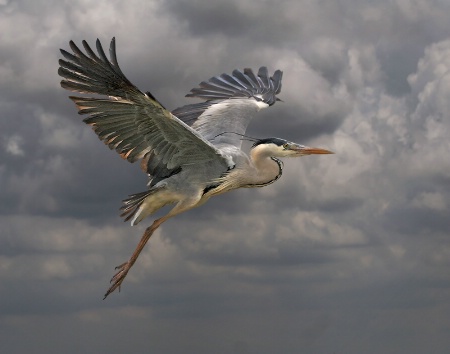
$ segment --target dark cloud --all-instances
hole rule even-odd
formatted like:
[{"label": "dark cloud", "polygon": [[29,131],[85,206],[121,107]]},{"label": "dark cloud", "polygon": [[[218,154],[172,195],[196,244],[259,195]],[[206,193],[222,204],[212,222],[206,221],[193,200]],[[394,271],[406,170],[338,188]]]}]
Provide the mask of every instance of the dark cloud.
[{"label": "dark cloud", "polygon": [[263,1],[259,4],[253,3],[243,3],[238,1],[216,2],[212,2],[201,0],[186,2],[169,1],[166,4],[168,12],[174,16],[176,20],[184,24],[192,35],[198,37],[204,37],[215,36],[227,38],[245,38],[245,40],[255,40],[265,43],[276,43],[293,37],[300,28],[300,23],[293,18],[288,18],[280,15],[286,8],[283,4],[277,5],[269,1]]},{"label": "dark cloud", "polygon": [[450,224],[445,210],[435,210],[428,208],[401,207],[399,208],[392,208],[393,210],[386,211],[385,216],[386,223],[385,228],[407,235],[417,235],[420,237],[427,233],[444,233],[449,230]]},{"label": "dark cloud", "polygon": [[[449,4],[444,1],[401,1],[381,2],[348,0],[339,2],[199,1],[184,2],[96,1],[77,2],[0,0],[0,298],[0,341],[5,352],[112,352],[204,353],[329,353],[402,353],[445,352],[449,346],[450,243],[449,238],[450,175],[448,170],[450,95],[450,47]],[[122,198],[146,189],[146,175],[102,144],[84,123],[59,83],[58,69],[59,48],[69,49],[68,42],[100,39],[106,51],[114,35],[121,69],[141,90],[149,90],[170,109],[195,101],[184,97],[190,89],[209,77],[238,68],[266,66],[284,71],[282,102],[260,113],[250,126],[247,134],[260,138],[275,136],[332,150],[335,155],[285,159],[282,179],[265,188],[238,190],[211,200],[204,206],[171,219],[155,234],[119,292],[101,301],[115,266],[127,260],[151,218],[132,228],[118,217]]]}]

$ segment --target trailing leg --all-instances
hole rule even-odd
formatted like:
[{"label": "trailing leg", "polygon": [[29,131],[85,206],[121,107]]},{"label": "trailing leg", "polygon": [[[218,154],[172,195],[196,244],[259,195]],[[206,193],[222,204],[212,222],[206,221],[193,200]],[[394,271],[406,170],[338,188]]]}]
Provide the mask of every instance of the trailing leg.
[{"label": "trailing leg", "polygon": [[120,287],[132,266],[133,266],[142,250],[154,232],[163,222],[169,218],[169,215],[167,215],[154,221],[151,226],[146,229],[138,245],[132,255],[130,259],[126,262],[114,268],[119,271],[113,276],[110,282],[112,285],[105,294],[104,299],[110,294],[118,288],[120,292]]},{"label": "trailing leg", "polygon": [[151,226],[146,229],[140,241],[132,255],[128,261],[116,267],[117,272],[112,278],[110,282],[112,284],[106,293],[104,299],[118,288],[120,292],[120,287],[132,266],[133,266],[140,254],[143,249],[150,238],[155,231],[160,225],[171,217],[188,210],[198,205],[199,200],[200,202],[200,197],[193,199],[187,200],[180,202],[166,215],[154,221]]}]

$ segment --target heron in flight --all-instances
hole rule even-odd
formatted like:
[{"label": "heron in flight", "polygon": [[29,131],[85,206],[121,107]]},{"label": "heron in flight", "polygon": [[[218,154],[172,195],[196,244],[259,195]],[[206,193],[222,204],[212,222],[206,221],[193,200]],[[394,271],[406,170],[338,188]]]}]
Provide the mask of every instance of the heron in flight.
[{"label": "heron in flight", "polygon": [[60,58],[58,74],[63,78],[61,85],[64,89],[85,94],[94,94],[95,97],[69,96],[82,115],[88,115],[83,121],[90,125],[98,136],[109,148],[117,151],[121,157],[131,162],[140,161],[141,169],[149,175],[148,190],[131,195],[123,201],[121,217],[135,225],[164,206],[174,204],[173,208],[164,216],[155,220],[146,230],[130,259],[117,267],[104,298],[119,288],[149,239],[158,227],[171,217],[203,204],[211,197],[239,188],[263,187],[276,181],[282,174],[282,162],[277,158],[294,157],[315,154],[332,154],[328,150],[306,146],[278,138],[255,139],[248,155],[241,150],[242,138],[251,119],[259,110],[270,106],[280,99],[275,96],[281,92],[282,71],[276,70],[270,78],[266,67],[261,67],[256,76],[251,69],[234,70],[231,75],[223,74],[200,83],[198,88],[194,88],[187,96],[201,98],[204,102],[185,105],[170,112],[149,92],[142,92],[128,80],[118,66],[114,37],[110,44],[108,59],[98,38],[96,42],[97,55],[90,47],[86,41],[82,42],[85,53],[70,40],[71,53],[61,49],[64,60]]}]

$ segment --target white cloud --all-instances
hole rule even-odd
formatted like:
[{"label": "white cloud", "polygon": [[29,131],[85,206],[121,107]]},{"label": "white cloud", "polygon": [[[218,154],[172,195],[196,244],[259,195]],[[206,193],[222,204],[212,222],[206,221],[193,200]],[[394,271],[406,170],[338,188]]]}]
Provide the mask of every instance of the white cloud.
[{"label": "white cloud", "polygon": [[15,156],[23,156],[24,152],[21,146],[23,142],[23,140],[21,136],[18,135],[14,135],[7,138],[6,144],[6,151],[11,154]]}]

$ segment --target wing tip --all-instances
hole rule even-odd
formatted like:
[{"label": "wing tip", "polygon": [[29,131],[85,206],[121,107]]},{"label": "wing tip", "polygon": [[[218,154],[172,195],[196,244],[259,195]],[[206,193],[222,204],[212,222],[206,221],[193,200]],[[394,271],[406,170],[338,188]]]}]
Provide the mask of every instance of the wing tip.
[{"label": "wing tip", "polygon": [[243,97],[254,98],[262,101],[272,106],[278,100],[276,96],[281,90],[282,71],[278,69],[274,72],[272,76],[269,76],[269,72],[267,66],[261,66],[258,70],[256,76],[251,68],[245,68],[241,71],[237,69],[233,70],[231,75],[224,73],[220,75],[211,77],[209,80],[200,82],[199,87],[192,88],[184,97],[196,97],[208,100],[215,100],[213,99],[223,100],[231,98]]}]

